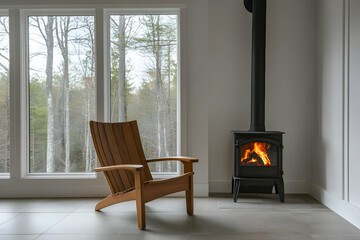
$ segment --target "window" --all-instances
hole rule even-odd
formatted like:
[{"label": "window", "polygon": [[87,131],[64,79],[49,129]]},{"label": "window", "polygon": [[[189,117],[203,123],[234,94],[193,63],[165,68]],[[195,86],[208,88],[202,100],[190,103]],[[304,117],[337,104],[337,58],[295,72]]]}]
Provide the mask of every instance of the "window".
[{"label": "window", "polygon": [[[110,118],[112,122],[137,120],[139,127],[145,154],[147,158],[173,156],[178,154],[177,132],[178,118],[178,83],[177,79],[178,73],[178,20],[177,15],[169,15],[147,14],[143,15],[109,14],[109,34],[110,78],[111,103]],[[150,168],[153,173],[175,173],[179,170],[177,162],[170,161],[151,164]]]},{"label": "window", "polygon": [[0,174],[9,173],[10,161],[10,114],[9,81],[9,17],[0,14]]},{"label": "window", "polygon": [[[12,6],[10,10],[0,10],[0,179],[0,185],[5,184],[10,189],[19,189],[18,193],[8,192],[9,196],[24,196],[34,190],[42,192],[44,187],[55,185],[60,189],[56,194],[85,194],[104,191],[105,181],[102,174],[96,174],[93,170],[97,165],[97,157],[93,144],[89,124],[89,120],[95,120],[113,122],[137,120],[146,158],[166,157],[180,154],[180,59],[180,17],[182,9],[170,8],[83,8],[79,5],[72,9],[55,7],[51,9],[23,9],[18,6]],[[149,165],[155,178],[168,176],[181,173],[181,166],[177,161],[153,163]],[[12,157],[10,169],[10,154]]]},{"label": "window", "polygon": [[29,173],[58,173],[91,172],[94,168],[96,156],[93,146],[88,121],[95,118],[95,53],[94,16],[76,16],[54,15],[45,16],[30,15],[27,19],[28,36],[27,49],[28,59],[29,125],[28,143],[29,153]]}]

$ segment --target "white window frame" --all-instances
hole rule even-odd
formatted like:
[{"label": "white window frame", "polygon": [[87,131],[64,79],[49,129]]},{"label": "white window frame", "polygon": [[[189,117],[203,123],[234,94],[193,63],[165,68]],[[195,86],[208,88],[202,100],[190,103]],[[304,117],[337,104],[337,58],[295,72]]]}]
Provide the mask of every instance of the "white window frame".
[{"label": "white window frame", "polygon": [[[0,9],[0,16],[5,16],[9,17],[9,11],[4,9]],[[10,172],[8,173],[0,173],[0,179],[9,179],[10,177]],[[10,72],[8,75],[9,83],[10,85]],[[9,92],[11,91],[9,86]],[[10,131],[10,129],[7,130]],[[11,157],[10,160],[11,162]],[[10,23],[9,24],[10,26]],[[10,36],[9,37],[10,39]]]},{"label": "white window frame", "polygon": [[[0,197],[102,197],[109,194],[108,184],[103,173],[95,173],[95,177],[87,178],[82,174],[78,175],[56,176],[38,174],[37,176],[27,176],[26,171],[26,148],[28,148],[26,134],[27,134],[26,123],[23,119],[28,110],[23,101],[28,99],[25,86],[27,79],[25,75],[25,14],[37,14],[43,11],[42,15],[49,15],[49,11],[65,11],[69,13],[73,11],[79,13],[85,8],[89,11],[95,12],[96,86],[96,115],[98,121],[105,121],[110,111],[106,107],[105,92],[110,92],[105,83],[106,75],[104,54],[106,53],[104,44],[105,28],[105,23],[104,13],[106,8],[120,8],[127,13],[130,7],[139,10],[141,6],[143,10],[153,10],[158,12],[171,9],[179,12],[178,29],[178,103],[178,109],[180,113],[178,117],[178,151],[180,155],[187,155],[187,62],[187,1],[181,1],[181,3],[173,3],[169,0],[166,4],[150,4],[145,0],[141,0],[135,4],[103,4],[99,5],[93,4],[77,4],[75,0],[74,4],[66,5],[62,4],[60,0],[55,0],[54,2],[36,6],[36,11],[32,5],[0,5],[0,11],[9,15],[10,39],[10,119],[11,123],[10,130],[10,176],[6,178],[0,178]],[[182,172],[182,163],[178,170]],[[169,177],[164,173],[161,177]]]},{"label": "white window frame", "polygon": [[[21,118],[22,129],[26,130],[21,132],[22,150],[23,154],[21,159],[22,177],[24,179],[96,179],[98,175],[94,172],[88,172],[80,173],[82,172],[68,173],[30,173],[30,169],[29,142],[29,134],[30,130],[29,125],[29,101],[30,103],[29,87],[29,21],[28,23],[29,16],[94,16],[94,21],[96,21],[95,13],[95,9],[38,9],[36,10],[33,9],[29,10],[22,10],[22,19],[21,23],[24,27],[25,31],[23,34],[22,39],[24,39],[23,52],[25,61],[24,64],[23,80],[21,81],[22,87],[24,90],[24,94],[21,95],[21,105],[26,107],[25,108],[23,113],[25,117]],[[95,53],[95,62],[97,58],[96,52],[97,53],[96,48]],[[95,104],[97,107],[97,99],[95,99]],[[95,109],[96,117],[98,112]]]},{"label": "white window frame", "polygon": [[[109,53],[110,53],[111,44],[110,37],[110,15],[144,15],[148,14],[161,15],[177,15],[177,62],[178,66],[177,71],[177,134],[177,155],[181,155],[181,105],[180,103],[181,99],[180,95],[181,79],[181,73],[180,62],[181,58],[180,35],[180,8],[147,9],[137,8],[122,8],[108,9],[104,8],[104,31],[105,61],[104,65],[105,73],[105,79],[104,83],[109,94],[106,96],[105,103],[105,108],[107,109],[105,117],[105,121],[111,122],[110,111],[111,107],[110,80],[110,76],[109,72],[111,66]],[[181,162],[177,161],[177,172],[152,172],[153,178],[157,179],[168,178],[180,175],[183,171]]]}]

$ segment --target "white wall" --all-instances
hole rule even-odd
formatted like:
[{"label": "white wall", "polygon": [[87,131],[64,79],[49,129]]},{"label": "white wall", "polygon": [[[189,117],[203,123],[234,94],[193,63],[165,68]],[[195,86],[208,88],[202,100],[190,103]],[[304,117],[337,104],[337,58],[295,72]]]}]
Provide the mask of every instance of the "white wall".
[{"label": "white wall", "polygon": [[187,97],[187,149],[188,155],[197,157],[201,160],[194,165],[194,181],[195,185],[194,190],[197,195],[208,196],[208,172],[209,166],[208,157],[208,115],[208,80],[209,76],[208,69],[208,9],[208,0],[197,0],[195,1],[189,1],[187,23],[188,45],[186,63],[188,72],[186,93]]},{"label": "white wall", "polygon": [[360,88],[359,79],[360,49],[359,45],[360,37],[359,15],[360,9],[360,2],[355,0],[318,0],[317,21],[318,25],[317,38],[317,93],[318,97],[317,106],[317,134],[316,141],[317,155],[313,162],[312,171],[311,195],[355,225],[360,228],[360,165],[358,152],[360,129],[359,124],[360,120],[359,95]]},{"label": "white wall", "polygon": [[318,10],[318,30],[317,55],[318,59],[317,68],[317,93],[318,97],[317,116],[317,154],[313,165],[312,182],[340,198],[342,197],[343,172],[342,167],[343,148],[342,144],[343,110],[343,36],[343,5],[342,1],[336,0],[320,0]]},{"label": "white wall", "polygon": [[[313,0],[273,0],[267,2],[267,42],[266,83],[266,108],[265,125],[267,130],[274,130],[285,131],[284,140],[284,168],[285,190],[289,193],[307,193],[310,177],[309,165],[312,158],[312,146],[314,127],[315,115],[315,62],[314,53],[315,45],[314,36],[315,30]],[[232,136],[229,130],[248,130],[250,126],[250,94],[251,14],[244,9],[242,1],[234,0],[225,0],[221,1],[209,0],[209,75],[210,79],[209,132],[209,178],[211,192],[229,192],[231,188],[232,148]]]},{"label": "white wall", "polygon": [[[184,96],[183,103],[186,109],[182,117],[187,130],[184,134],[188,140],[183,143],[184,153],[200,158],[200,162],[195,165],[195,194],[204,196],[208,194],[210,184],[210,192],[230,192],[232,153],[231,130],[248,130],[250,123],[250,88],[251,14],[246,11],[241,0],[153,0],[150,5],[147,0],[52,0],[1,0],[0,7],[15,6],[30,8],[61,6],[86,6],[90,7],[141,6],[169,6],[185,8],[185,24],[183,28],[186,41],[181,44],[185,47],[185,57],[182,65],[186,73],[183,89]],[[312,135],[314,124],[314,40],[314,15],[313,0],[270,0],[268,6],[266,105],[266,129],[285,131],[284,142],[284,156],[285,192],[306,193],[310,177],[308,165],[312,158]],[[9,191],[10,196],[46,196],[41,185],[24,182],[24,190],[17,189],[7,181],[1,184],[3,192]],[[57,185],[57,194],[63,196],[87,195],[83,184],[72,182]],[[105,182],[100,182],[95,191],[91,185],[92,192],[102,194],[108,190]]]}]

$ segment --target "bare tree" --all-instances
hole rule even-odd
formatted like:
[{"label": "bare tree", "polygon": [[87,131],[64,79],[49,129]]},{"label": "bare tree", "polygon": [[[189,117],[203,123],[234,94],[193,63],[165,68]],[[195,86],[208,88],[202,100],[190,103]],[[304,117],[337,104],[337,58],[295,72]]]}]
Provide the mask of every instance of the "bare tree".
[{"label": "bare tree", "polygon": [[46,90],[47,112],[47,133],[46,168],[46,172],[55,172],[56,168],[54,154],[54,118],[53,95],[52,89],[53,81],[53,70],[54,48],[54,34],[53,36],[54,28],[54,16],[47,16],[47,21],[45,21],[45,17],[34,17],[33,20],[35,20],[35,25],[38,29],[41,35],[45,42],[47,52],[46,59]]},{"label": "bare tree", "polygon": [[[126,73],[131,69],[127,65],[126,58],[126,54],[128,46],[128,42],[137,34],[137,29],[133,27],[133,18],[130,16],[121,15],[110,18],[111,23],[111,27],[114,33],[112,37],[114,39],[110,43],[116,47],[111,51],[116,51],[117,69],[117,84],[118,84],[116,96],[117,110],[117,117],[112,117],[111,119],[122,122],[127,120],[127,102],[126,98],[129,91],[128,87],[129,85],[129,77]],[[115,103],[113,106],[116,107]],[[111,111],[114,113],[115,111]]]},{"label": "bare tree", "polygon": [[69,173],[71,168],[70,155],[70,126],[69,95],[69,56],[68,58],[69,52],[69,32],[71,31],[70,26],[70,16],[65,16],[63,17],[55,17],[56,27],[56,34],[57,40],[63,59],[63,75],[62,77],[63,81],[63,85],[62,92],[63,90],[64,108],[64,129],[63,134],[64,138],[65,160],[64,158],[65,167],[64,171]]}]

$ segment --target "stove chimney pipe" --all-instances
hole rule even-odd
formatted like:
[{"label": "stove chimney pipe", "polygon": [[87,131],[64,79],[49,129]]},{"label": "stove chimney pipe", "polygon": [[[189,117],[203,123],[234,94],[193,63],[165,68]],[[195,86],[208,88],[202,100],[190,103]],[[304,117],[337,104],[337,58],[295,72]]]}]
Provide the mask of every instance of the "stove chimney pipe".
[{"label": "stove chimney pipe", "polygon": [[251,80],[251,120],[250,131],[255,131],[260,132],[265,131],[265,62],[265,55],[266,47],[265,49],[266,39],[266,0],[244,0],[245,7],[248,11],[252,13],[252,57]]}]

